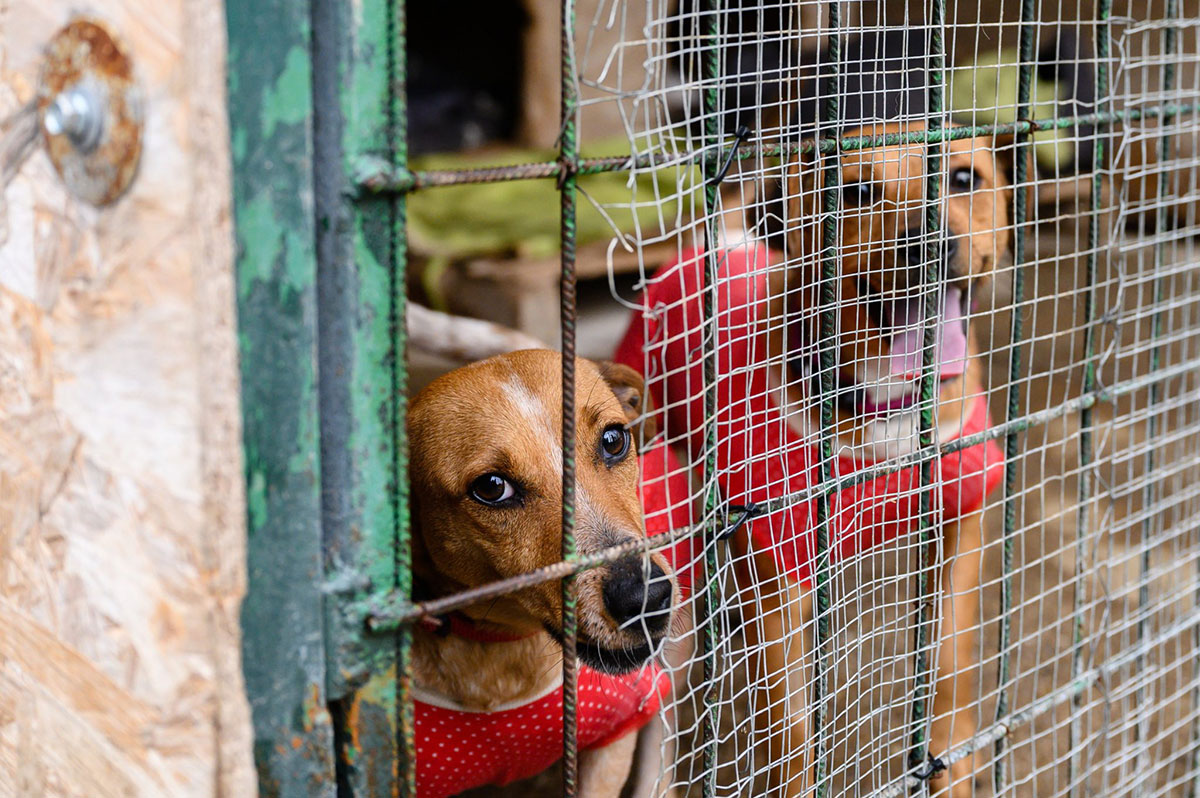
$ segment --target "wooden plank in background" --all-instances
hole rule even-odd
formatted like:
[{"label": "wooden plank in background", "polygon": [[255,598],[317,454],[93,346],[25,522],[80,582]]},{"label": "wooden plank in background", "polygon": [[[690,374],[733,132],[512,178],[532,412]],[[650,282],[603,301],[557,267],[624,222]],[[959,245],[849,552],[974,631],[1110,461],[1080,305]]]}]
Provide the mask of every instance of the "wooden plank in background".
[{"label": "wooden plank in background", "polygon": [[[6,188],[0,212],[0,794],[39,795],[247,796],[255,792],[249,717],[242,680],[238,612],[245,585],[245,538],[233,301],[228,139],[224,86],[224,25],[220,6],[200,0],[97,0],[86,7],[125,44],[144,92],[146,126],[141,166],[129,193],[110,208],[94,209],[67,194],[43,152],[35,151]],[[0,3],[0,119],[28,102],[34,92],[44,44],[80,9],[73,1]]]}]

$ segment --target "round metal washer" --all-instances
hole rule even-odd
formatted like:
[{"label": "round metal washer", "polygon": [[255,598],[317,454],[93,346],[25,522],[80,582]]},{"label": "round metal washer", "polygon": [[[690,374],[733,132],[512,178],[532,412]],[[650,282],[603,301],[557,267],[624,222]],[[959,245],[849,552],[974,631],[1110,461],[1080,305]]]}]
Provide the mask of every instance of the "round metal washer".
[{"label": "round metal washer", "polygon": [[57,33],[47,46],[38,88],[37,107],[46,150],[61,178],[75,196],[98,206],[113,202],[123,194],[135,176],[141,152],[142,126],[141,94],[134,80],[131,62],[110,33],[97,21],[78,17]]}]

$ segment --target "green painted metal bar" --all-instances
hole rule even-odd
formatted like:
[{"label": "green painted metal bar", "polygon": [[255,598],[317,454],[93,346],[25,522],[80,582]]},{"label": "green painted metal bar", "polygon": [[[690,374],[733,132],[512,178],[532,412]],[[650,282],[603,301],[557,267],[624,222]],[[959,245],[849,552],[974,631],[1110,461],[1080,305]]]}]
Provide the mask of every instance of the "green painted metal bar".
[{"label": "green painted metal bar", "polygon": [[[561,113],[562,125],[560,135],[561,256],[560,311],[562,366],[562,555],[564,563],[576,560],[575,521],[575,418],[576,290],[576,205],[578,161],[577,121],[578,107],[576,64],[574,58],[575,0],[563,0],[561,24]],[[562,580],[563,630],[563,794],[565,798],[574,798],[578,787],[577,710],[578,665],[576,648],[577,628],[576,583],[573,575]]]},{"label": "green painted metal bar", "polygon": [[[837,341],[838,337],[836,297],[839,268],[839,217],[841,152],[835,149],[825,153],[821,163],[823,201],[821,265],[821,277],[818,306],[819,324],[818,346],[820,365],[820,412],[819,439],[821,484],[831,483],[834,458],[834,409],[836,398]],[[827,705],[832,699],[833,647],[831,580],[832,561],[830,535],[830,491],[821,491],[816,504],[816,565],[814,573],[815,610],[813,632],[813,658],[812,717],[814,746],[816,798],[821,798],[831,792],[832,748],[827,739],[829,712]],[[820,65],[822,72],[820,94],[823,98],[822,118],[825,128],[818,135],[836,137],[840,122],[839,83],[842,55],[840,1],[827,4],[829,37],[825,60]]]},{"label": "green painted metal bar", "polygon": [[[1001,723],[1010,712],[1009,695],[1011,676],[1014,548],[1022,509],[1017,481],[1020,450],[1020,430],[1011,429],[1005,437],[1005,464],[1000,625],[996,722]],[[1022,413],[1021,390],[1025,261],[1025,235],[1028,193],[1022,186],[1030,177],[1027,172],[1032,147],[1028,132],[1014,133],[1014,201],[1013,294],[1007,394],[1007,421],[1020,418]],[[1022,0],[1019,38],[1019,59],[1017,118],[1031,119],[1032,72],[1036,13],[1035,0]],[[996,738],[993,753],[993,782],[995,795],[1002,795],[1007,787],[1007,737]]]},{"label": "green painted metal bar", "polygon": [[[918,550],[919,554],[917,622],[914,632],[915,669],[910,722],[911,726],[908,765],[910,769],[923,767],[930,755],[928,739],[936,677],[927,648],[938,645],[930,633],[936,594],[937,538],[933,529],[933,459],[925,459],[919,467],[919,485]],[[940,302],[942,253],[946,236],[941,223],[941,185],[944,178],[942,142],[929,142],[925,159],[925,189],[924,206],[925,264],[921,288],[924,292],[923,333],[919,395],[919,449],[933,452],[937,447],[933,432],[937,406],[935,353]],[[945,0],[932,0],[930,5],[929,30],[928,111],[925,129],[935,133],[944,127],[945,54],[943,37],[945,24]],[[953,553],[943,552],[943,558]],[[928,790],[927,780],[922,789]]]},{"label": "green painted metal bar", "polygon": [[[656,534],[644,540],[630,542],[607,548],[593,554],[580,556],[572,563],[561,562],[523,575],[502,580],[448,597],[430,601],[411,603],[392,593],[385,593],[375,597],[363,606],[366,624],[371,633],[390,634],[401,624],[414,622],[422,618],[435,616],[523,588],[555,580],[611,563],[635,553],[649,552],[688,537],[727,529],[738,515],[722,515],[713,523]],[[831,495],[851,486],[871,481],[879,477],[918,465],[925,459],[938,459],[988,441],[1003,438],[1015,430],[1023,431],[1078,411],[1085,406],[1113,402],[1120,397],[1145,389],[1155,382],[1164,382],[1193,373],[1200,365],[1200,360],[1190,360],[1162,369],[1159,373],[1124,382],[1110,388],[1102,388],[1047,409],[991,427],[983,432],[957,438],[932,450],[922,451],[830,480],[828,484],[786,495],[761,504],[763,514],[775,513],[802,502],[815,501],[823,492]]]},{"label": "green painted metal bar", "polygon": [[[396,478],[394,568],[396,577],[395,592],[401,596],[412,594],[411,504],[408,455],[407,422],[408,373],[407,340],[407,198],[401,194],[393,201],[393,329],[394,349],[392,398],[394,467]],[[395,647],[396,673],[396,766],[399,798],[417,798],[415,722],[412,689],[412,626],[402,626],[397,632]],[[407,168],[408,155],[407,58],[407,0],[390,1],[389,73],[392,90],[388,121],[392,146],[392,163],[398,168]]]},{"label": "green painted metal bar", "polygon": [[243,665],[254,730],[254,752],[261,795],[334,796],[336,788],[332,720],[327,710],[321,536],[321,461],[318,437],[317,343],[315,337],[317,305],[313,185],[313,92],[310,69],[309,4],[303,0],[265,0],[252,6],[232,2],[226,6],[229,49],[229,108],[232,138],[234,213],[238,251],[236,265],[248,521],[248,591],[242,607]]},{"label": "green painted metal bar", "polygon": [[[1162,240],[1167,229],[1167,200],[1169,193],[1169,182],[1164,174],[1159,181],[1158,191],[1159,209],[1156,215],[1156,233],[1159,240],[1155,243],[1154,311],[1151,334],[1154,344],[1150,352],[1150,373],[1156,373],[1161,366],[1162,352],[1163,305],[1165,301],[1163,272],[1166,267],[1166,242]],[[1149,627],[1151,543],[1154,538],[1154,521],[1161,527],[1161,519],[1148,512],[1142,522],[1142,548],[1139,563],[1139,607],[1136,634],[1140,645],[1147,639]],[[1133,795],[1145,795],[1144,775],[1150,772],[1150,728],[1144,683],[1139,679],[1134,694],[1134,706],[1141,715],[1134,728],[1134,743],[1140,744],[1135,771],[1137,780],[1133,787]],[[1158,408],[1161,398],[1161,384],[1156,382],[1149,387],[1149,417],[1147,421],[1147,447],[1144,460],[1147,483],[1144,490],[1144,508],[1148,510],[1157,504],[1159,483],[1152,478],[1156,463],[1154,444],[1159,434]],[[1163,50],[1167,60],[1163,67],[1162,86],[1164,96],[1169,96],[1175,86],[1178,51],[1178,31],[1174,24],[1179,18],[1179,0],[1166,0],[1166,26],[1163,33]],[[1158,164],[1164,167],[1170,162],[1170,135],[1165,132],[1165,125],[1159,141]],[[1135,672],[1145,672],[1147,654],[1140,654],[1135,661]],[[1104,140],[1097,136],[1097,147]],[[1105,89],[1106,81],[1099,84]]]},{"label": "green painted metal bar", "polygon": [[[1084,114],[1033,121],[1024,120],[1002,124],[946,127],[936,131],[920,131],[862,136],[835,137],[791,144],[745,145],[738,147],[733,157],[738,161],[757,157],[770,158],[814,152],[852,151],[887,146],[944,142],[987,136],[1040,132],[1086,125],[1104,126],[1122,122],[1152,119],[1165,119],[1200,113],[1200,104],[1167,104],[1147,108]],[[436,170],[414,171],[389,167],[383,159],[364,156],[357,165],[358,187],[365,194],[382,194],[465,184],[500,182],[514,180],[559,178],[561,165],[558,161],[455,170]],[[706,158],[715,157],[707,147],[687,156],[663,156],[652,154],[581,159],[576,173],[580,176],[611,172],[702,163]]]},{"label": "green painted metal bar", "polygon": [[[702,75],[706,85],[702,93],[702,113],[704,117],[704,152],[708,155],[702,161],[702,175],[704,183],[705,245],[705,268],[702,290],[703,306],[705,442],[704,447],[704,518],[714,518],[721,499],[717,483],[716,433],[717,399],[716,393],[717,373],[716,367],[717,329],[714,297],[718,276],[718,186],[714,179],[719,167],[720,127],[718,83],[720,79],[720,0],[706,0],[702,5],[702,18],[697,21],[699,37],[704,43],[702,49]],[[705,586],[702,614],[695,621],[701,635],[704,688],[702,730],[703,771],[702,798],[711,798],[716,794],[718,699],[716,651],[718,646],[716,609],[720,604],[715,535],[705,536],[705,548],[703,581]]]},{"label": "green painted metal bar", "polygon": [[312,0],[314,125],[318,298],[318,386],[320,398],[323,569],[328,590],[325,616],[328,702],[334,719],[338,784],[343,795],[392,795],[412,793],[412,716],[407,701],[409,628],[388,639],[364,634],[360,606],[379,591],[410,595],[407,482],[405,454],[404,269],[406,256],[403,195],[355,196],[355,164],[365,157],[378,158],[397,169],[407,162],[404,116],[404,10],[389,0],[363,0],[353,8],[335,0]]},{"label": "green painted metal bar", "polygon": [[[1085,583],[1089,533],[1091,492],[1093,475],[1092,407],[1080,409],[1079,457],[1080,461],[1074,578],[1072,675],[1078,678],[1084,668],[1086,625],[1084,614]],[[1092,186],[1087,239],[1088,249],[1085,265],[1084,318],[1084,373],[1082,390],[1085,394],[1094,390],[1096,383],[1095,325],[1094,321],[1102,187],[1100,167],[1103,163],[1104,138],[1097,134],[1094,141]],[[1082,757],[1079,747],[1083,734],[1083,692],[1073,697],[1068,732],[1068,796],[1079,795]],[[1109,52],[1109,23],[1111,15],[1111,0],[1100,0],[1097,9],[1098,20],[1096,86],[1097,110],[1102,109],[1107,101],[1108,85],[1107,72]]]}]

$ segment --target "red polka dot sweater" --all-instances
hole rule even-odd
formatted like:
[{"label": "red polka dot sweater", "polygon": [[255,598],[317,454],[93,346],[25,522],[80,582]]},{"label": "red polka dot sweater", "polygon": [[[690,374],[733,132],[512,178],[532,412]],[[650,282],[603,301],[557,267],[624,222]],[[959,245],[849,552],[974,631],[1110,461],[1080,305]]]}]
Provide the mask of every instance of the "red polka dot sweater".
[{"label": "red polka dot sweater", "polygon": [[[727,501],[735,505],[764,501],[808,489],[820,481],[820,452],[790,427],[769,386],[759,315],[765,306],[767,251],[738,248],[721,253],[716,293],[717,445],[717,478]],[[662,266],[645,293],[646,314],[636,313],[614,359],[644,372],[655,406],[664,410],[664,428],[671,440],[683,439],[694,460],[703,456],[704,383],[703,378],[703,252],[692,250],[679,261]],[[848,557],[915,529],[919,503],[919,470],[914,466],[846,488],[830,498],[831,530],[835,559]],[[954,519],[977,510],[1003,477],[1003,452],[990,440],[934,460],[934,509],[942,519]],[[781,570],[806,583],[811,580],[814,561],[816,501],[806,500],[751,522],[751,535],[756,545],[774,551]],[[959,436],[981,432],[991,425],[984,399],[972,398]],[[868,464],[843,455],[833,462],[834,477],[855,472]]]},{"label": "red polka dot sweater", "polygon": [[[538,774],[551,766],[562,756],[563,693],[561,684],[547,694],[528,703],[491,712],[466,711],[417,688],[414,705],[417,752],[417,793],[420,798],[445,798],[473,788],[488,785],[500,786]],[[580,665],[578,685],[578,742],[580,750],[601,748],[642,727],[653,717],[671,688],[667,675],[654,664],[624,676],[611,676]]]}]

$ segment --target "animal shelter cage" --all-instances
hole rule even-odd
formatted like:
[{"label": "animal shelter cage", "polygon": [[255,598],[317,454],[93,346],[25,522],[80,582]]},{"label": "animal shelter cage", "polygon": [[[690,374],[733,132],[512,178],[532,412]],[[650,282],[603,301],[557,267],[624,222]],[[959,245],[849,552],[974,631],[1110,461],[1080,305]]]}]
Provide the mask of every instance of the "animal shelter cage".
[{"label": "animal shelter cage", "polygon": [[[655,739],[640,750],[642,795],[897,795],[959,788],[978,795],[1196,795],[1200,780],[1200,264],[1197,210],[1200,7],[1178,0],[1037,3],[624,0],[468,4],[451,20],[399,0],[228,5],[249,533],[250,589],[243,613],[247,688],[254,709],[257,769],[266,794],[417,794],[410,658],[414,623],[536,584],[563,582],[563,795],[576,794],[576,576],[586,570],[669,547],[688,582],[677,630],[661,655],[674,686]],[[406,449],[406,303],[416,256],[408,216],[432,193],[517,181],[554,194],[563,397],[562,562],[454,596],[413,598]],[[625,351],[643,370],[660,430],[641,441],[648,540],[580,553],[574,537],[577,230],[585,213],[606,232],[592,252],[633,320]],[[415,167],[409,156],[411,54],[420,50],[424,108],[448,108],[449,131],[422,129],[422,148],[501,141],[557,147],[542,161]],[[981,536],[973,548],[947,545],[947,484],[969,478],[948,467],[982,452]],[[501,44],[520,33],[486,87],[456,74],[431,37]],[[559,114],[520,106],[544,79],[548,24],[559,41]],[[909,341],[902,380],[855,334],[859,323]],[[937,577],[944,565],[976,556],[983,564],[958,605]],[[317,241],[317,273],[287,267],[308,235]],[[984,271],[963,282],[945,270],[952,250]],[[257,251],[257,229],[281,230],[285,253]],[[975,375],[952,402],[938,397],[949,373]],[[463,194],[440,211],[468,224],[475,199]],[[876,425],[865,443],[851,429],[869,401]],[[950,670],[938,639],[950,627],[962,641]],[[885,253],[903,253],[905,283],[884,275]],[[974,200],[986,178],[997,201],[984,214]],[[589,135],[625,148],[594,156]],[[494,38],[469,23],[484,7]],[[616,193],[588,180],[619,174]],[[953,720],[934,703],[954,692]],[[406,35],[417,16],[425,27],[421,43]],[[427,262],[471,257],[431,250]],[[636,290],[616,288],[622,270]]]}]

